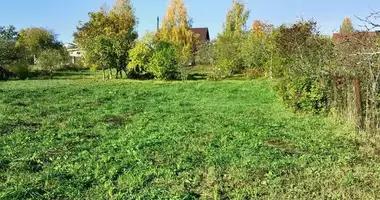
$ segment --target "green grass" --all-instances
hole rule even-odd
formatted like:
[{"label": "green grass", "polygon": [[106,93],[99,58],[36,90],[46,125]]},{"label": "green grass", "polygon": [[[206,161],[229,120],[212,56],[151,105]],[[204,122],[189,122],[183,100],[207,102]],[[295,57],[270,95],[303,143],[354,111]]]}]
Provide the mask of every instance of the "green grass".
[{"label": "green grass", "polygon": [[380,168],[379,151],[360,142],[349,128],[323,117],[294,114],[279,101],[269,82],[261,80],[253,81],[196,82],[114,81],[103,82],[96,79],[79,80],[45,80],[0,82],[0,199],[284,199],[380,199]]}]

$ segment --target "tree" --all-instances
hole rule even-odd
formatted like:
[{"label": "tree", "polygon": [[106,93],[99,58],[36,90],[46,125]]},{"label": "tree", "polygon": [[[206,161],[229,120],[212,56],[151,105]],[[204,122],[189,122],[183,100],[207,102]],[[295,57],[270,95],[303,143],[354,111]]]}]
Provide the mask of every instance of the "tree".
[{"label": "tree", "polygon": [[219,70],[224,71],[225,75],[229,76],[236,72],[242,71],[244,66],[241,52],[244,41],[245,43],[246,22],[249,16],[249,10],[246,9],[245,5],[242,1],[238,0],[234,0],[231,8],[228,12],[226,17],[226,21],[224,24],[223,31],[220,35],[219,33],[216,43],[217,67]]},{"label": "tree", "polygon": [[93,12],[89,14],[90,20],[77,28],[77,31],[74,35],[76,43],[85,51],[84,61],[86,65],[94,68],[101,67],[104,75],[105,69],[109,68],[109,77],[112,78],[112,68],[117,68],[116,78],[120,74],[121,77],[123,70],[126,74],[126,69],[128,62],[129,52],[138,36],[136,31],[137,19],[135,16],[133,8],[129,0],[116,0],[111,10],[109,11],[103,8],[98,12]]},{"label": "tree", "polygon": [[163,41],[159,41],[155,46],[154,52],[149,62],[147,70],[155,76],[156,78],[161,79],[172,79],[176,78],[177,68],[176,47],[174,44],[167,42]]},{"label": "tree", "polygon": [[192,61],[193,57],[193,50],[197,43],[198,39],[196,35],[190,30],[191,26],[191,21],[188,16],[187,9],[185,5],[182,0],[171,0],[167,10],[166,16],[164,17],[162,25],[157,34],[159,40],[160,40],[175,44],[176,48],[176,55],[177,63],[182,67],[188,66],[188,64]]},{"label": "tree", "polygon": [[129,51],[133,46],[134,42],[138,36],[136,28],[138,21],[135,15],[134,10],[130,1],[131,0],[116,0],[110,13],[109,12],[109,17],[112,24],[112,30],[110,33],[111,37],[113,37],[113,43],[114,49],[116,53],[117,58],[117,68],[116,66],[117,72],[116,77],[118,77],[118,73],[122,78],[122,70],[126,73],[126,69],[128,64]]},{"label": "tree", "polygon": [[13,26],[6,27],[0,26],[0,80],[5,80],[11,77],[16,75],[11,72],[6,67],[17,62],[23,57],[22,52],[20,52],[20,49],[16,47],[15,43],[17,39],[17,34],[15,27]]},{"label": "tree", "polygon": [[58,49],[62,48],[62,44],[61,43],[57,41],[56,35],[53,31],[45,29],[46,28],[36,28],[32,28],[24,29],[20,30],[19,35],[18,33],[17,47],[24,49],[25,49],[27,56],[33,58],[35,64],[36,59],[38,58],[40,53],[46,50],[51,49]]},{"label": "tree", "polygon": [[18,59],[20,55],[19,54],[17,49],[15,46],[15,42],[17,38],[17,33],[14,26],[9,26],[8,28],[0,26],[0,68],[4,67],[7,64],[9,64],[13,62]]},{"label": "tree", "polygon": [[165,18],[163,19],[162,26],[158,32],[159,39],[177,44],[191,49],[193,44],[193,32],[189,29],[191,26],[191,22],[188,18],[187,8],[186,7],[182,0],[171,0],[170,4],[169,4]]},{"label": "tree", "polygon": [[264,65],[271,65],[270,60],[271,62],[273,51],[271,44],[271,36],[274,29],[273,25],[267,24],[261,21],[257,20],[253,22],[251,31],[249,34],[245,34],[245,37],[242,50],[242,56],[245,68],[253,69],[263,71],[266,66]]},{"label": "tree", "polygon": [[49,72],[51,78],[53,78],[53,74],[54,72],[62,67],[65,61],[65,59],[61,51],[53,49],[42,51],[38,59],[38,67]]},{"label": "tree", "polygon": [[233,75],[234,73],[241,72],[243,67],[243,63],[241,51],[242,47],[243,35],[242,35],[238,37],[234,37],[233,35],[227,34],[225,35],[219,35],[216,41],[215,46],[215,51],[217,59],[216,62],[217,70],[221,72],[219,73],[225,77],[227,77]]},{"label": "tree", "polygon": [[217,69],[216,65],[216,61],[217,57],[216,52],[215,41],[210,41],[212,42],[206,42],[202,44],[198,47],[197,56],[197,61],[198,63],[211,65],[212,71],[212,75],[210,78],[214,80],[221,78],[221,76],[219,72],[221,71]]},{"label": "tree", "polygon": [[11,25],[10,26],[6,28],[7,27],[0,26],[0,39],[2,40],[6,40],[15,41],[17,38],[17,34],[18,34],[15,27]]},{"label": "tree", "polygon": [[154,51],[154,35],[150,33],[147,33],[141,40],[137,41],[135,47],[133,48],[129,51],[130,61],[128,65],[128,69],[140,77],[145,75],[148,71],[147,68]]},{"label": "tree", "polygon": [[340,34],[349,34],[354,32],[355,31],[351,20],[349,17],[346,17],[343,22],[343,23],[340,28]]},{"label": "tree", "polygon": [[250,11],[246,9],[245,4],[240,0],[234,0],[233,3],[232,7],[228,12],[226,19],[226,21],[224,25],[223,34],[228,34],[239,35],[243,33],[245,31],[246,27],[246,23],[249,17],[249,15]]}]

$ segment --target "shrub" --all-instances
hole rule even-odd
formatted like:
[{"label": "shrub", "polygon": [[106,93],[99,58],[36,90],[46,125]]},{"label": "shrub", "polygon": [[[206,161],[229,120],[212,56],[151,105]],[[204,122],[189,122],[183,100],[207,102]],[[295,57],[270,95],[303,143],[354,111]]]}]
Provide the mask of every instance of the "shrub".
[{"label": "shrub", "polygon": [[237,36],[227,34],[225,35],[219,35],[215,45],[216,56],[217,58],[216,66],[222,71],[223,71],[225,76],[230,76],[235,73],[239,73],[243,71],[244,68],[243,61],[241,53],[241,48],[243,39],[241,35],[237,35]]},{"label": "shrub", "polygon": [[65,61],[65,59],[61,51],[57,50],[47,50],[43,52],[42,52],[38,60],[38,67],[43,70],[45,70],[49,73],[51,78],[53,77],[53,72],[57,71],[58,69],[62,68],[63,64]]},{"label": "shrub", "polygon": [[24,62],[21,61],[17,62],[8,66],[7,68],[9,71],[10,72],[14,74],[14,76],[15,76],[20,79],[26,79],[31,76],[31,71],[30,67],[27,62]]},{"label": "shrub", "polygon": [[249,68],[244,71],[245,76],[249,79],[254,79],[259,78],[264,76],[265,74],[264,70],[263,70],[259,68]]},{"label": "shrub", "polygon": [[154,38],[152,34],[148,34],[144,36],[144,38],[138,41],[137,42],[134,48],[132,48],[129,52],[129,56],[130,62],[128,63],[129,75],[133,78],[139,78],[148,77],[150,76],[147,68],[152,57],[154,50],[153,38]]},{"label": "shrub", "polygon": [[13,77],[16,77],[16,75],[8,70],[9,69],[4,68],[0,66],[0,80],[5,81],[3,80],[7,80]]},{"label": "shrub", "polygon": [[309,21],[305,22],[301,21],[289,27],[284,25],[279,28],[279,32],[275,40],[276,46],[281,57],[280,60],[282,64],[278,69],[283,70],[282,72],[276,71],[284,75],[283,79],[280,83],[281,93],[286,103],[298,111],[305,111],[315,113],[323,113],[328,111],[327,90],[323,83],[325,79],[326,69],[330,68],[332,64],[334,54],[331,39],[321,36],[317,30],[317,24],[313,21]]},{"label": "shrub", "polygon": [[177,78],[178,70],[178,65],[176,61],[176,50],[175,46],[171,43],[162,41],[158,41],[155,47],[155,49],[152,56],[149,61],[148,68],[147,66],[147,71],[153,74],[155,78],[162,79],[173,79]]},{"label": "shrub", "polygon": [[290,106],[297,111],[303,111],[312,113],[317,114],[322,114],[328,112],[327,90],[323,86],[318,80],[312,78],[304,77],[298,78],[286,78],[281,81],[280,93],[283,97],[286,104]]}]

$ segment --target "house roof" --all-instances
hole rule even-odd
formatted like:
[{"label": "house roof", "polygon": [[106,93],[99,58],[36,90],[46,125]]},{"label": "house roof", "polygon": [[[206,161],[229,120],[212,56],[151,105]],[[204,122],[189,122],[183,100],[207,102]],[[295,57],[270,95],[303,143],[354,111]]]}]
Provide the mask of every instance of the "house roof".
[{"label": "house roof", "polygon": [[65,46],[64,47],[67,49],[76,49],[77,47],[78,46],[72,43],[67,43],[63,45]]},{"label": "house roof", "polygon": [[354,40],[354,39],[357,40],[359,39],[360,40],[373,38],[377,36],[379,36],[379,32],[356,32],[354,33],[346,34],[334,33],[333,36],[333,40],[337,41],[338,42],[348,42]]},{"label": "house roof", "polygon": [[210,37],[208,28],[191,28],[190,31],[191,29],[193,33],[199,35],[199,38],[200,42],[210,41]]}]

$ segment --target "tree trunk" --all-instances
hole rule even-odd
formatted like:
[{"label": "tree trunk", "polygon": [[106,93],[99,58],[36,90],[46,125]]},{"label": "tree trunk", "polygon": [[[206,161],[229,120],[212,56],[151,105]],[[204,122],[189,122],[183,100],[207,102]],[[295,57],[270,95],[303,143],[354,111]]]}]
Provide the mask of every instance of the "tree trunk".
[{"label": "tree trunk", "polygon": [[[122,69],[122,71],[124,71],[125,72],[125,76],[128,77],[127,68],[126,64]],[[121,71],[121,73],[122,73],[122,72]]]},{"label": "tree trunk", "polygon": [[105,81],[106,80],[106,76],[104,66],[102,66],[103,76],[103,80]]},{"label": "tree trunk", "polygon": [[271,53],[271,58],[270,71],[270,79],[273,79],[273,53]]},{"label": "tree trunk", "polygon": [[112,75],[113,77],[112,72],[112,68],[109,68],[109,79],[112,80]]}]

